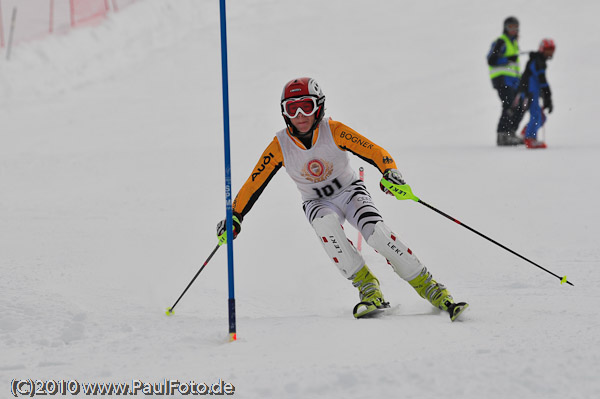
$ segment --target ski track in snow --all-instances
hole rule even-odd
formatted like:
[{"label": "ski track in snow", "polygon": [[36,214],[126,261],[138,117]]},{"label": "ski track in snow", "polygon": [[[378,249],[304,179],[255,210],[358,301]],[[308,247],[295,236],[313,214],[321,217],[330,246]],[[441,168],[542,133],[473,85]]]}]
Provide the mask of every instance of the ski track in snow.
[{"label": "ski track in snow", "polygon": [[[351,164],[366,168],[366,183],[386,221],[458,300],[468,300],[470,308],[456,323],[418,297],[365,243],[363,253],[394,310],[374,320],[353,320],[351,311],[358,298],[355,290],[328,261],[301,210],[299,194],[283,170],[279,172],[245,220],[242,233],[235,243],[238,342],[227,342],[227,251],[220,249],[169,318],[165,314],[215,246],[215,225],[224,215],[219,11],[217,2],[141,0],[98,26],[15,46],[10,62],[0,59],[0,268],[0,295],[4,309],[0,314],[0,396],[8,397],[12,378],[75,379],[81,382],[158,382],[168,379],[213,383],[221,379],[234,385],[239,398],[600,398],[600,318],[598,311],[600,212],[596,203],[600,135],[594,130],[600,56],[593,51],[599,5],[581,1],[482,4],[474,0],[404,4],[304,0],[292,3],[262,0],[228,4],[228,22],[233,188],[236,193],[282,122],[277,102],[284,82],[299,75],[315,76],[327,95],[327,114],[346,123],[390,151],[418,197],[576,284],[572,287],[416,203],[398,202],[378,191],[378,171],[353,156]],[[485,55],[504,18],[513,13],[521,20],[521,48],[531,50],[544,35],[555,38],[558,50],[547,71],[556,107],[548,119],[546,151],[495,147],[494,133],[500,107],[487,77]],[[351,241],[357,233],[346,227]]]}]

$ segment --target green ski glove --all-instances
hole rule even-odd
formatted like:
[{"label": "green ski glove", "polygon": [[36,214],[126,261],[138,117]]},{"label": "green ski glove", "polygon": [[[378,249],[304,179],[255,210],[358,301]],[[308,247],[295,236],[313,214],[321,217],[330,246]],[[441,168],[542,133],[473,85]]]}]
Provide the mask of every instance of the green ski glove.
[{"label": "green ski glove", "polygon": [[396,184],[387,180],[384,175],[380,182],[381,187],[385,188],[387,191],[385,192],[394,196],[400,200],[410,199],[419,202],[419,198],[414,195],[409,185],[405,183],[403,184]]},{"label": "green ski glove", "polygon": [[[219,245],[224,245],[227,241],[226,218],[217,224],[217,233]],[[241,231],[241,215],[239,218],[235,213],[233,216],[233,231],[234,233],[233,238],[234,240]]]}]

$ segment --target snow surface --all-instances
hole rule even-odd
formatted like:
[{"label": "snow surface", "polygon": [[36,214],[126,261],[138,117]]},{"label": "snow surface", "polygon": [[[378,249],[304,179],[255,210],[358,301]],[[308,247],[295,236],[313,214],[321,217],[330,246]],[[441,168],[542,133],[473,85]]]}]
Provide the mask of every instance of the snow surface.
[{"label": "snow surface", "polygon": [[[169,318],[165,314],[216,245],[215,225],[225,215],[219,20],[218,2],[143,0],[114,15],[101,25],[14,47],[10,62],[0,59],[0,299],[0,397],[8,397],[12,378],[75,379],[81,382],[191,380],[211,383],[221,379],[233,384],[238,398],[600,398],[599,236],[599,178],[600,136],[597,132],[599,69],[597,22],[600,3],[582,0],[485,2],[473,0],[404,2],[251,0],[227,4],[233,187],[236,193],[276,131],[283,126],[278,101],[283,83],[296,76],[316,77],[326,93],[328,113],[390,150],[417,196],[576,284],[574,288],[414,202],[399,202],[378,191],[378,171],[352,156],[352,166],[366,168],[366,181],[385,220],[457,299],[469,301],[471,309],[455,324],[423,300],[368,246],[362,252],[394,308],[391,317],[355,321],[350,313],[358,294],[327,259],[301,209],[298,191],[283,170],[279,172],[245,220],[241,236],[234,242],[238,341],[228,343],[226,250],[220,249]],[[505,17],[514,13],[521,21],[521,48],[532,50],[543,36],[555,38],[558,50],[547,71],[556,103],[546,128],[547,151],[495,147],[495,132],[500,106],[487,75],[486,54]],[[356,231],[347,227],[349,239],[356,240]]]}]

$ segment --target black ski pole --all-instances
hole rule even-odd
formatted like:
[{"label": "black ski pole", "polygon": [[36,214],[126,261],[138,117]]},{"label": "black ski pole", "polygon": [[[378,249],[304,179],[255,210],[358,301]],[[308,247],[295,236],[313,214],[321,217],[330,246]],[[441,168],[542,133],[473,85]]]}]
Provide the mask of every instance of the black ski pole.
[{"label": "black ski pole", "polygon": [[198,276],[202,271],[216,252],[219,248],[222,245],[219,243],[213,250],[204,263],[182,293],[172,307],[166,309],[166,315],[170,316],[171,315],[172,315],[175,307],[190,287],[194,282]]},{"label": "black ski pole", "polygon": [[472,232],[504,249],[509,252],[530,263],[544,271],[561,280],[561,284],[566,283],[572,286],[575,286],[567,280],[567,276],[561,277],[547,269],[516,252],[463,223],[451,216],[432,206],[421,200],[413,194],[411,188],[406,184],[399,187],[382,178],[381,184],[385,187],[398,199],[411,199],[423,205],[458,224]]}]

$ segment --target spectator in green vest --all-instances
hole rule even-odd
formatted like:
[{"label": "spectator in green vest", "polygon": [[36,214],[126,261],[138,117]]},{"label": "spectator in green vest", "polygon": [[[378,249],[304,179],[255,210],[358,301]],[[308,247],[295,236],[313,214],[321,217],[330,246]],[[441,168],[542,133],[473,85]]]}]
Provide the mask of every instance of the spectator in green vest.
[{"label": "spectator in green vest", "polygon": [[519,33],[519,22],[516,17],[511,16],[504,20],[503,29],[503,33],[497,40],[493,42],[490,50],[487,56],[491,81],[494,88],[498,93],[502,106],[502,111],[497,128],[497,146],[511,146],[523,144],[523,140],[515,134],[519,123],[523,116],[522,112],[516,112],[512,105],[518,89],[520,78],[519,55],[518,35]]}]

